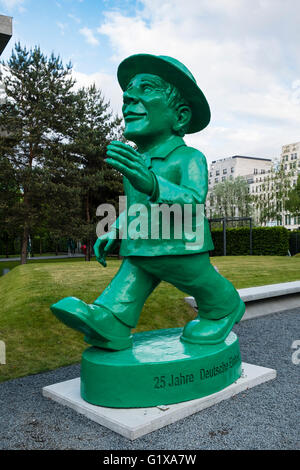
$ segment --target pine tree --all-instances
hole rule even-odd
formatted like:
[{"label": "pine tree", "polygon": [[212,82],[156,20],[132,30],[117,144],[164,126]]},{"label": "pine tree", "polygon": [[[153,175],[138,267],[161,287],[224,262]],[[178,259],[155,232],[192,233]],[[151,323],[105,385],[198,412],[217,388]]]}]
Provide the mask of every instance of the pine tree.
[{"label": "pine tree", "polygon": [[16,215],[15,209],[21,197],[21,193],[18,186],[14,169],[6,157],[0,152],[0,240],[4,243],[6,255],[8,258],[8,251],[9,241],[14,239],[18,234],[17,230]]},{"label": "pine tree", "polygon": [[78,91],[77,100],[77,126],[74,133],[74,145],[72,149],[77,157],[79,164],[79,174],[78,183],[80,186],[81,205],[80,210],[81,218],[79,228],[80,238],[85,241],[86,247],[86,260],[90,260],[92,245],[96,237],[95,231],[96,225],[96,210],[98,205],[102,203],[109,203],[117,206],[118,201],[118,197],[122,192],[122,179],[121,175],[104,162],[106,155],[106,148],[110,141],[115,139],[122,140],[121,129],[121,121],[119,117],[113,115],[111,111],[109,102],[106,102],[100,90],[93,85],[87,88],[83,88]]},{"label": "pine tree", "polygon": [[0,106],[0,145],[1,153],[13,170],[16,183],[21,192],[21,196],[17,203],[16,212],[18,220],[18,228],[22,230],[21,264],[26,263],[28,236],[41,225],[47,206],[50,202],[48,193],[49,185],[49,163],[48,159],[54,161],[54,151],[59,156],[64,155],[64,147],[69,143],[74,125],[74,102],[75,96],[72,90],[75,81],[71,78],[71,64],[64,66],[60,58],[52,55],[48,58],[41,51],[39,47],[28,50],[18,43],[6,64],[2,62],[2,77],[6,99]]}]

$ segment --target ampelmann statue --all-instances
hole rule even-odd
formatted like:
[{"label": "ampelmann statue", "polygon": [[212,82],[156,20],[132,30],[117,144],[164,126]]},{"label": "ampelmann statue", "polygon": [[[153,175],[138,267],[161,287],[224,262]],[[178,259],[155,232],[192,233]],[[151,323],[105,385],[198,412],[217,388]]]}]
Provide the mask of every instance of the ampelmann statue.
[{"label": "ampelmann statue", "polygon": [[[209,106],[193,75],[182,63],[170,57],[139,54],[126,58],[118,67],[118,79],[123,92],[123,113],[125,124],[124,137],[137,145],[137,150],[121,142],[113,141],[108,147],[106,162],[124,175],[124,186],[128,206],[140,202],[150,209],[152,204],[189,204],[194,206],[205,203],[208,186],[207,164],[204,155],[199,151],[185,144],[183,138],[185,134],[198,132],[207,126],[210,120]],[[190,245],[184,237],[180,239],[122,239],[120,252],[124,259],[119,271],[108,286],[91,306],[74,297],[66,297],[50,307],[52,312],[65,324],[84,333],[86,342],[104,349],[119,350],[129,348],[132,344],[131,329],[136,327],[144,304],[147,298],[162,280],[170,283],[195,298],[199,309],[197,318],[187,323],[181,337],[182,341],[204,345],[216,344],[224,341],[235,323],[241,320],[245,310],[245,306],[233,285],[216,271],[210,262],[208,251],[214,249],[207,220],[204,216],[204,236],[201,244]],[[98,261],[106,267],[105,256],[114,246],[117,240],[118,231],[122,231],[122,220],[129,215],[122,213],[110,233],[101,236],[95,243],[94,250]]]}]

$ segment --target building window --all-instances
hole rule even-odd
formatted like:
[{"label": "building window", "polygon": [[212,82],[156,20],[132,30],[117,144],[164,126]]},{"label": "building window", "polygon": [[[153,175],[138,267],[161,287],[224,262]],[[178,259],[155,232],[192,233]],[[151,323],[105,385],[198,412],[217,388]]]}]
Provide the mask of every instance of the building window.
[{"label": "building window", "polygon": [[219,176],[220,175],[220,171],[218,170],[216,170],[216,176]]},{"label": "building window", "polygon": [[234,167],[231,167],[231,173],[234,173]]},{"label": "building window", "polygon": [[222,178],[222,182],[224,182],[226,179],[227,178],[223,176]]},{"label": "building window", "polygon": [[218,178],[215,178],[215,183],[218,183]]},{"label": "building window", "polygon": [[227,174],[227,169],[223,169],[223,174]]},{"label": "building window", "polygon": [[258,174],[258,171],[255,167],[254,170],[254,174]]},{"label": "building window", "polygon": [[291,216],[288,214],[286,214],[285,217],[285,225],[291,225]]}]

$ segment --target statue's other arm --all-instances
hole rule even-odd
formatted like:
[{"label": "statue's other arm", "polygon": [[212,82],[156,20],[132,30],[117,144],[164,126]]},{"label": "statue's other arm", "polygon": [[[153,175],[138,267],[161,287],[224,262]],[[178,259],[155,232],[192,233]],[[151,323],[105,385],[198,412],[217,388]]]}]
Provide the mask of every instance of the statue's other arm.
[{"label": "statue's other arm", "polygon": [[171,182],[165,178],[157,175],[153,171],[156,181],[156,186],[150,198],[151,202],[159,203],[176,204],[184,205],[185,204],[204,204],[206,198],[208,187],[208,172],[206,159],[202,153],[195,149],[188,147],[181,148],[176,151],[181,153],[181,176],[180,183],[176,184]]}]

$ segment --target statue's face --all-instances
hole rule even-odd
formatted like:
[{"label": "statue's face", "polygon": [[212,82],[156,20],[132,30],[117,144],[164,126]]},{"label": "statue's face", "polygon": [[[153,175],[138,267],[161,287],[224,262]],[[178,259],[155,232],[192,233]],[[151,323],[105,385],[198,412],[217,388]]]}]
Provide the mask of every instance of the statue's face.
[{"label": "statue's face", "polygon": [[176,120],[176,113],[168,104],[166,93],[159,85],[159,77],[149,74],[139,74],[132,79],[123,95],[123,105],[122,110],[125,122],[125,127],[124,136],[128,139],[138,144],[142,142],[155,142],[168,137],[172,134],[173,126]]}]

